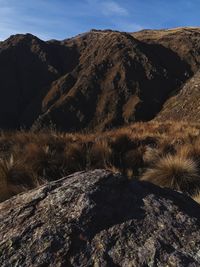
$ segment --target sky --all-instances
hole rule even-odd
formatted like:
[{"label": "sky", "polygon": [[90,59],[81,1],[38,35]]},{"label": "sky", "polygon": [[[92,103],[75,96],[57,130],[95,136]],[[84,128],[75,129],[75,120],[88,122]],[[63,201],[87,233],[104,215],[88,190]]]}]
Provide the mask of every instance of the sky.
[{"label": "sky", "polygon": [[144,29],[157,29],[170,28],[184,26],[200,26],[200,18],[199,14],[200,6],[200,0],[0,0],[0,40],[4,40],[11,35],[18,33],[31,33],[44,40],[55,39],[62,40],[93,29],[110,29],[122,31],[132,32]]}]

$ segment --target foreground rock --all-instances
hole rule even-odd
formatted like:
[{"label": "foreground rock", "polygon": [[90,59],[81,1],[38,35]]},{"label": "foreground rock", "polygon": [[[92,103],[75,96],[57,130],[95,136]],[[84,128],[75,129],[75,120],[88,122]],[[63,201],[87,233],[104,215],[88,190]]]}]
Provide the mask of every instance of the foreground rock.
[{"label": "foreground rock", "polygon": [[166,189],[162,189],[150,184],[138,182],[130,182],[118,174],[112,174],[108,171],[96,170],[96,171],[77,173],[32,191],[15,197],[0,204],[0,267],[11,266],[63,266],[174,266],[200,266],[200,207],[192,200],[178,193]]}]

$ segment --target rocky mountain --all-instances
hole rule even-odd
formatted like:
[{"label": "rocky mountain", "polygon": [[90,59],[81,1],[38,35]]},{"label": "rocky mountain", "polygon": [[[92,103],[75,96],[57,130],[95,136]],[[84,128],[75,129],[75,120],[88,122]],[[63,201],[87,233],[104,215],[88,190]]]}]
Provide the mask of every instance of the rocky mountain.
[{"label": "rocky mountain", "polygon": [[169,30],[151,31],[147,30],[132,34],[107,30],[103,31],[94,30],[63,41],[52,40],[45,42],[30,34],[12,36],[0,44],[0,128],[12,129],[24,126],[36,129],[49,125],[55,125],[58,129],[70,131],[86,130],[101,130],[134,122],[151,120],[157,115],[166,101],[174,94],[180,91],[187,80],[198,71],[200,60],[200,28],[181,28]]},{"label": "rocky mountain", "polygon": [[157,266],[161,267],[170,266],[200,266],[200,206],[188,197],[168,189],[162,189],[154,185],[143,182],[131,181],[118,174],[113,174],[107,171],[99,170],[94,171],[77,173],[24,194],[18,195],[0,204],[0,265],[3,267],[18,266],[22,267],[29,266],[122,266]]}]

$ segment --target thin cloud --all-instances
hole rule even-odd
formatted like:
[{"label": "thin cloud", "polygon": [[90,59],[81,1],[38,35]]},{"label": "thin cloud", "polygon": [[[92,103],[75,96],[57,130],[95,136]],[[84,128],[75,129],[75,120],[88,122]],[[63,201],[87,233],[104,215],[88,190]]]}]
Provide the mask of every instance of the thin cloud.
[{"label": "thin cloud", "polygon": [[92,7],[94,12],[99,12],[105,16],[128,16],[129,14],[128,10],[124,7],[116,2],[117,1],[110,0],[106,1],[96,0],[86,0],[87,3]]},{"label": "thin cloud", "polygon": [[128,10],[123,7],[117,3],[113,1],[106,1],[108,2],[103,2],[101,5],[102,9],[102,13],[107,16],[108,15],[113,15],[124,16],[128,16],[129,14]]},{"label": "thin cloud", "polygon": [[137,21],[133,21],[133,12],[130,12],[122,1],[114,0],[77,0],[76,4],[73,0],[65,1],[59,0],[55,5],[55,1],[39,0],[31,0],[28,2],[25,0],[0,0],[0,40],[4,40],[13,34],[20,33],[25,33],[29,32],[37,36],[42,39],[62,39],[73,36],[79,33],[87,31],[91,28],[99,28],[103,29],[107,28],[125,31],[132,31],[143,28],[139,25],[137,25]]},{"label": "thin cloud", "polygon": [[141,30],[145,28],[149,28],[143,25],[138,24],[131,21],[121,20],[119,19],[117,22],[113,20],[112,21],[115,26],[115,28],[121,31],[129,32],[133,32]]}]

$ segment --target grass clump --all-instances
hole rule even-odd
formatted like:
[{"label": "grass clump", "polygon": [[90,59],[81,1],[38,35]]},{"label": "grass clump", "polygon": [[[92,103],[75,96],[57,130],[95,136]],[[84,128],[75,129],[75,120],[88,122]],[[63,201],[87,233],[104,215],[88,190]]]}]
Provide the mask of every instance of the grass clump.
[{"label": "grass clump", "polygon": [[13,157],[11,157],[10,160],[0,160],[0,202],[4,201],[12,196],[27,190],[32,189],[43,183],[42,179],[37,179],[33,171],[23,164],[22,162],[18,161],[14,161]]},{"label": "grass clump", "polygon": [[113,159],[112,154],[112,150],[107,141],[105,140],[99,140],[94,143],[93,144],[89,152],[90,162],[90,164],[91,168],[95,169],[96,168],[106,168],[111,166],[112,164]]},{"label": "grass clump", "polygon": [[192,196],[197,194],[200,188],[200,179],[198,171],[198,165],[191,159],[175,156],[170,155],[160,159],[152,168],[147,169],[144,173],[141,178],[142,181],[146,181],[151,182],[162,187],[167,187],[176,190],[181,191]]}]

